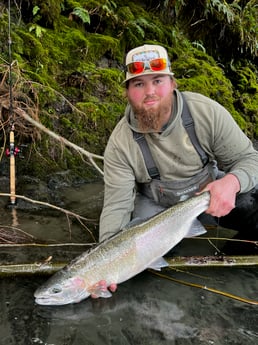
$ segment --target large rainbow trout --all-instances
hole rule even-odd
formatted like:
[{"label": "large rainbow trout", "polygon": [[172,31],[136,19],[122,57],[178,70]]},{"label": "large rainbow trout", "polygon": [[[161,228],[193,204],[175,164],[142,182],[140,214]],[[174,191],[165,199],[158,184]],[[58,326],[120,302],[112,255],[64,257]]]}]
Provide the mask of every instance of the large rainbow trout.
[{"label": "large rainbow trout", "polygon": [[113,236],[87,251],[82,254],[61,270],[54,274],[49,280],[36,290],[35,295],[35,302],[42,305],[62,305],[72,303],[77,303],[91,295],[94,294],[100,297],[111,297],[110,291],[102,291],[98,286],[98,282],[102,280],[106,281],[108,286],[112,283],[120,284],[148,268],[159,270],[168,265],[163,256],[184,238],[197,236],[207,232],[196,218],[209,207],[210,195],[208,192],[204,192],[172,207],[137,225],[122,230]]}]

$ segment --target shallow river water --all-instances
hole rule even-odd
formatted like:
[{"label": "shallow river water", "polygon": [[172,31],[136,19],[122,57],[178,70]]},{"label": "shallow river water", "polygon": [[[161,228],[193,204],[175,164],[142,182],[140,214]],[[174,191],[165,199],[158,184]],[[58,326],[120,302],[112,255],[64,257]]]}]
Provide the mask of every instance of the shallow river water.
[{"label": "shallow river water", "polygon": [[[258,266],[237,268],[198,268],[181,272],[172,270],[165,273],[174,278],[195,284],[199,284],[205,288],[191,287],[159,277],[147,271],[120,285],[112,298],[93,300],[89,298],[78,304],[58,307],[43,307],[35,304],[33,294],[37,287],[49,277],[45,275],[28,275],[2,276],[0,280],[0,304],[1,308],[0,321],[0,345],[28,345],[33,344],[56,345],[95,345],[176,344],[253,345],[258,343],[258,305],[253,305],[210,292],[205,287],[211,288],[253,300],[258,301]],[[15,213],[16,227],[38,238],[59,243],[84,243],[91,240],[85,229],[76,221],[67,222],[67,217],[58,213],[37,213],[20,211],[18,208]],[[68,261],[84,250],[83,246],[72,245],[57,247],[32,246],[16,247],[1,247],[0,259],[1,263],[11,263],[42,262],[51,256],[54,261]],[[64,190],[62,196],[71,211],[89,218],[98,217],[103,197],[103,187],[100,182],[78,188]],[[206,241],[188,239],[182,242],[172,254],[191,255],[213,255],[217,250]],[[2,211],[0,218],[0,226],[12,226],[14,222],[13,210],[7,208]],[[97,234],[97,226],[91,230]]]}]

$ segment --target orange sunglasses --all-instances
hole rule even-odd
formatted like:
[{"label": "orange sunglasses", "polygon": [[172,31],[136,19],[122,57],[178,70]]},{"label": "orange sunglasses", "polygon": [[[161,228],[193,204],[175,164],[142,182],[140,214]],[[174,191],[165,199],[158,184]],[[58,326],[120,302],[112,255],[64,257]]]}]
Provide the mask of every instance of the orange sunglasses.
[{"label": "orange sunglasses", "polygon": [[164,58],[158,58],[145,62],[147,61],[138,61],[130,63],[127,65],[127,69],[130,74],[139,74],[143,72],[144,70],[149,69],[150,69],[155,72],[165,70],[167,66],[167,60]]}]

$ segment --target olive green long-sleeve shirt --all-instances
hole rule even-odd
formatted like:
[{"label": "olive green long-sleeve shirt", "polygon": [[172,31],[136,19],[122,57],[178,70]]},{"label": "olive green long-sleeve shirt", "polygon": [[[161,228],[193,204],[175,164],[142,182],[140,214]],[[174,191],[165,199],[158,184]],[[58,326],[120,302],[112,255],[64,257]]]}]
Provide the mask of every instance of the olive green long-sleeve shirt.
[{"label": "olive green long-sleeve shirt", "polygon": [[[129,104],[125,111],[125,115],[116,126],[108,141],[104,156],[104,178],[105,186],[103,210],[100,219],[100,240],[107,238],[118,231],[129,222],[133,211],[136,191],[136,184],[150,182],[151,178],[148,174],[139,145],[134,139],[132,129],[139,132],[136,119]],[[202,147],[211,159],[215,159],[222,170],[233,173],[239,180],[241,188],[240,193],[246,192],[253,188],[258,182],[258,152],[254,150],[252,143],[241,130],[227,110],[216,102],[198,93],[184,92],[185,98],[194,121],[196,134]],[[161,180],[182,180],[193,176],[202,170],[202,163],[198,154],[193,146],[183,125],[181,116],[183,103],[182,96],[176,89],[173,96],[173,111],[169,122],[161,134],[155,133],[145,134],[151,153],[159,171]]]}]

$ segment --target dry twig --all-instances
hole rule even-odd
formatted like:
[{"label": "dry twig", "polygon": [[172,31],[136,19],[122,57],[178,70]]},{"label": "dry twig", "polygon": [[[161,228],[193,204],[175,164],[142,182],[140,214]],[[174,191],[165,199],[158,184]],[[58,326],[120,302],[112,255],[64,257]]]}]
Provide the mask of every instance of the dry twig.
[{"label": "dry twig", "polygon": [[[32,203],[41,205],[52,208],[56,210],[60,211],[66,214],[68,218],[70,216],[71,216],[78,220],[79,222],[90,234],[95,243],[96,241],[96,240],[92,232],[83,222],[83,220],[89,222],[93,222],[96,220],[86,218],[68,210],[62,208],[45,202],[34,200],[22,195],[15,195],[15,196],[18,200],[19,198],[29,202]],[[0,196],[6,196],[10,197],[12,195],[9,193],[0,193]]]},{"label": "dry twig", "polygon": [[103,160],[103,156],[97,155],[89,152],[80,147],[73,143],[72,143],[63,137],[48,129],[42,124],[38,121],[35,120],[29,116],[26,112],[21,109],[18,108],[14,111],[21,116],[36,127],[43,131],[47,134],[52,137],[56,140],[60,142],[60,143],[72,148],[78,152],[86,156],[90,162],[101,175],[103,175],[103,172],[98,166],[95,162],[94,159],[98,159]]}]

